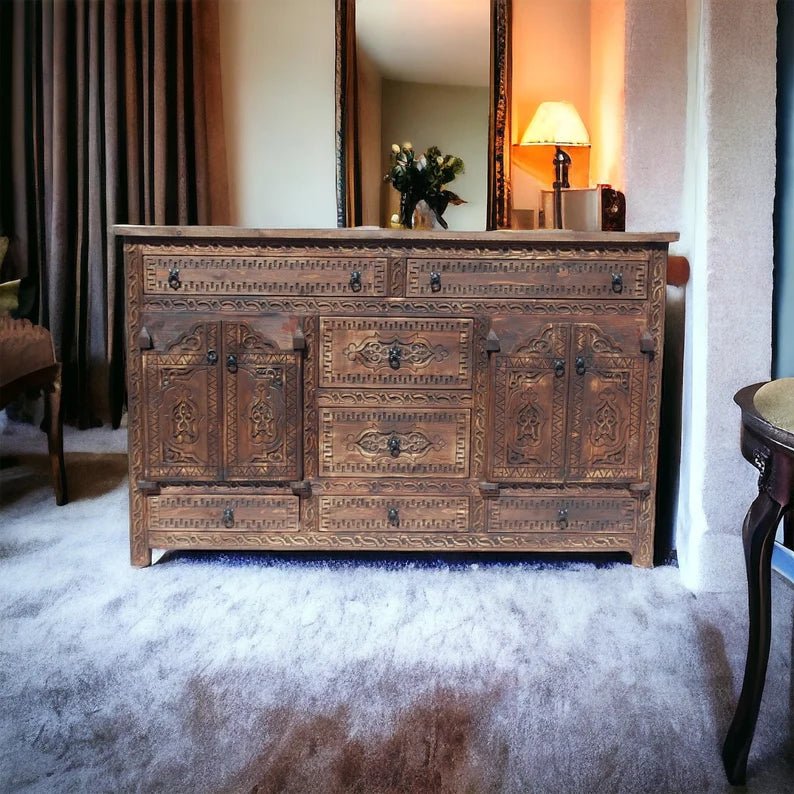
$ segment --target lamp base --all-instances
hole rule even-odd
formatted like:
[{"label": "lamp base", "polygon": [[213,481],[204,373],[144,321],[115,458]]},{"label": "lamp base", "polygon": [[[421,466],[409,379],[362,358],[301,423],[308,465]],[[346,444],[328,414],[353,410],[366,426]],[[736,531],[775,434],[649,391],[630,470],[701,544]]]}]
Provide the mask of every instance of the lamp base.
[{"label": "lamp base", "polygon": [[554,229],[563,229],[562,218],[562,205],[561,190],[570,188],[568,176],[568,172],[572,161],[569,155],[560,146],[556,146],[553,162],[555,169],[555,180],[553,184],[553,188],[555,193],[554,210]]}]

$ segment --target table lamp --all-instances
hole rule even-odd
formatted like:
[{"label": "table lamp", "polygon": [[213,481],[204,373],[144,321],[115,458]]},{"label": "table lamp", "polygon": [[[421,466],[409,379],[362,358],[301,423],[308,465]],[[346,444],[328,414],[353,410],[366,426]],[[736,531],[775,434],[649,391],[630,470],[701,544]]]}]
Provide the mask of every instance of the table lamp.
[{"label": "table lamp", "polygon": [[554,208],[554,228],[562,229],[562,207],[561,190],[570,187],[568,176],[571,159],[568,153],[560,147],[565,146],[590,146],[589,135],[574,105],[566,101],[547,101],[540,104],[521,140],[520,145],[554,145],[556,148],[553,161],[555,168],[555,179],[553,186],[555,195]]}]

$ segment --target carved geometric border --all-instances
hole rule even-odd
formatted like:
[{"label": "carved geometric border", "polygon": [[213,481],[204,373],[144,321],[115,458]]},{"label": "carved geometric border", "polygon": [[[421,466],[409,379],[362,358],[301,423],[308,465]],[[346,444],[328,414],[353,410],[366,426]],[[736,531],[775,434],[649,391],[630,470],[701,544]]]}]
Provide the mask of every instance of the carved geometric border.
[{"label": "carved geometric border", "polygon": [[542,552],[591,551],[595,552],[624,551],[631,553],[634,545],[634,534],[578,534],[574,533],[536,534],[424,533],[391,532],[365,533],[266,533],[185,531],[179,532],[150,532],[151,548],[176,549],[193,549],[278,550],[282,549],[355,550],[433,551],[440,552],[491,550],[526,552]]}]

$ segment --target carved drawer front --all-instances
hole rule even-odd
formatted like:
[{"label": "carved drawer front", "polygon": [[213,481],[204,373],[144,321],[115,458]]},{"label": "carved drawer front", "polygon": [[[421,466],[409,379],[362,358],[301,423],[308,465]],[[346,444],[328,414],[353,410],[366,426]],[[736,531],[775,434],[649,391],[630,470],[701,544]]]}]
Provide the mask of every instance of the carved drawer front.
[{"label": "carved drawer front", "polygon": [[350,318],[331,317],[320,320],[321,354],[321,387],[372,387],[470,389],[472,380],[472,343],[473,321],[465,319],[371,318],[366,317]]},{"label": "carved drawer front", "polygon": [[365,475],[404,476],[414,477],[432,474],[440,477],[465,478],[469,472],[470,413],[467,409],[451,410],[423,409],[363,409],[359,410],[322,408],[320,414],[320,476],[334,477]]},{"label": "carved drawer front", "polygon": [[469,499],[465,497],[448,498],[403,496],[383,497],[353,497],[328,495],[319,498],[319,530],[323,532],[412,532],[421,533],[444,532],[466,532],[469,528]]},{"label": "carved drawer front", "polygon": [[588,299],[611,300],[643,299],[647,298],[648,252],[629,254],[614,251],[571,260],[545,251],[521,258],[476,257],[463,254],[447,258],[409,257],[407,261],[407,297],[432,297],[489,298]]},{"label": "carved drawer front", "polygon": [[277,253],[229,251],[225,254],[205,253],[170,253],[160,248],[143,255],[144,294],[185,295],[207,297],[214,295],[240,295],[260,297],[266,294],[276,296],[363,296],[384,295],[386,290],[387,261],[385,257],[326,253],[322,251],[302,253]]},{"label": "carved drawer front", "polygon": [[[233,532],[293,532],[299,529],[299,497],[291,495],[262,495],[227,493],[216,493],[205,495],[194,492],[180,492],[177,488],[168,492],[146,498],[149,532],[162,532],[177,533],[184,530],[207,531],[222,533]],[[178,537],[174,534],[174,541],[178,542]]]},{"label": "carved drawer front", "polygon": [[634,533],[638,501],[629,497],[596,496],[567,498],[559,496],[517,496],[504,495],[487,500],[488,528],[490,532],[541,533],[572,532],[613,533]]}]

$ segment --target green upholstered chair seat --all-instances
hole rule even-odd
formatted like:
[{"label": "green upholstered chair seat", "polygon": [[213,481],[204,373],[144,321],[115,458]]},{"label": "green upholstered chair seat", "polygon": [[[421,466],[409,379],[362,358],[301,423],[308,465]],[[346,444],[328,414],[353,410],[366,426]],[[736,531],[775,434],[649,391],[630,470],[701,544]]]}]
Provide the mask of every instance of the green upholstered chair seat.
[{"label": "green upholstered chair seat", "polygon": [[770,424],[786,432],[794,434],[794,378],[782,378],[765,383],[755,394],[753,400],[755,408],[762,418]]}]

